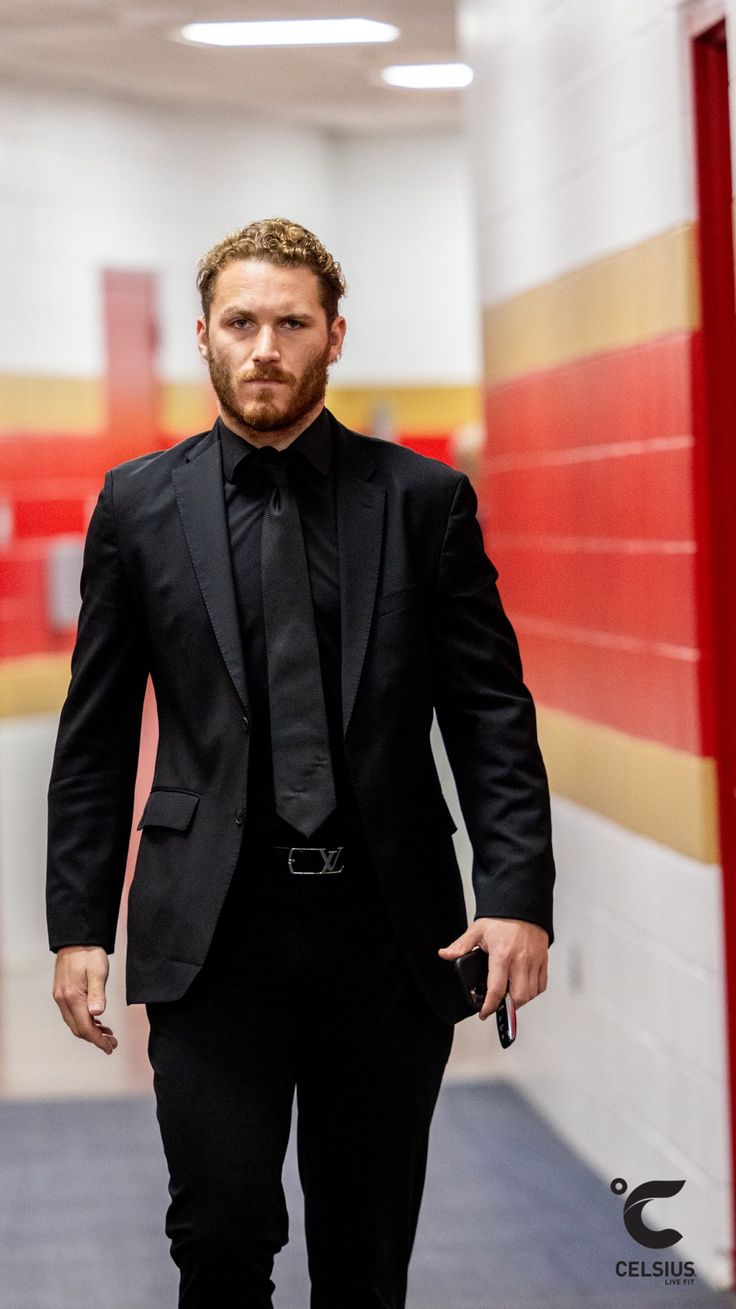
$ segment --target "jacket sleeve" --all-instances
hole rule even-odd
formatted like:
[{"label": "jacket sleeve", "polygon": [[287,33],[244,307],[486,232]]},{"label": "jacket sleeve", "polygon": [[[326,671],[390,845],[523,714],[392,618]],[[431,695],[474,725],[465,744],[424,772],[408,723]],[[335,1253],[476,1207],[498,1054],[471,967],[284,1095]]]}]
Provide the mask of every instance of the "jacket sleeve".
[{"label": "jacket sleeve", "polygon": [[472,879],[476,905],[475,918],[486,916],[512,917],[533,922],[545,928],[552,943],[552,891],[555,878],[548,782],[537,739],[536,718],[532,697],[524,683],[516,635],[503,609],[496,585],[498,572],[485,553],[474,491],[469,479],[462,474],[450,508],[439,559],[433,608],[432,649],[435,710],[458,791],[458,796],[473,851]]},{"label": "jacket sleeve", "polygon": [[53,952],[68,944],[99,944],[109,953],[113,952],[129,842],[139,749],[143,703],[148,673],[147,644],[117,543],[113,513],[111,472],[107,472],[87,531],[80,584],[81,606],[71,664],[71,679],[61,713],[48,791],[46,903],[49,946]]}]

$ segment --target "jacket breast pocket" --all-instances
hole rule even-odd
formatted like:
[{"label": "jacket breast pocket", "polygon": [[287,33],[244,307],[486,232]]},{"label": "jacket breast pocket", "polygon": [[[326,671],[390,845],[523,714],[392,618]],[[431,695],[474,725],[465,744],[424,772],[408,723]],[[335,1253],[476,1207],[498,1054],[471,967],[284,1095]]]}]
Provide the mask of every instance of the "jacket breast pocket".
[{"label": "jacket breast pocket", "polygon": [[381,615],[392,613],[410,607],[418,602],[418,589],[415,582],[405,587],[385,593],[377,598],[375,608],[376,614]]},{"label": "jacket breast pocket", "polygon": [[153,789],[149,795],[136,830],[149,827],[164,827],[183,832],[187,831],[191,823],[200,798],[196,793],[172,789]]}]

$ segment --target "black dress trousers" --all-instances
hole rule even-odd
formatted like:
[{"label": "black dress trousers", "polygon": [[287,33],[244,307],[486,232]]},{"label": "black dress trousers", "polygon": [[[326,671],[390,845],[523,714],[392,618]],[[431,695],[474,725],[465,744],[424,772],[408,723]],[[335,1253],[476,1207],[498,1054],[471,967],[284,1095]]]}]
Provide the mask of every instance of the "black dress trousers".
[{"label": "black dress trousers", "polygon": [[436,1016],[409,974],[365,854],[353,854],[343,874],[302,876],[276,871],[267,858],[251,850],[242,861],[227,897],[205,965],[179,1001],[147,1004],[158,1119],[170,1175],[166,1230],[180,1275],[179,1309],[265,1309],[272,1306],[274,1256],[288,1241],[289,1222],[281,1179],[296,1091],[298,1166],[303,1191],[312,1309],[401,1309],[405,1305],[407,1274],[424,1184],[430,1124],[455,1029]]}]

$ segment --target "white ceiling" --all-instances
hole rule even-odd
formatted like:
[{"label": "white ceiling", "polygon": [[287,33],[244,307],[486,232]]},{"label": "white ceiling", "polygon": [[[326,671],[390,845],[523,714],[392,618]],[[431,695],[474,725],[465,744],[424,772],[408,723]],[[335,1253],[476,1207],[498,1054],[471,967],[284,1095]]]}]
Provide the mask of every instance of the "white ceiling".
[{"label": "white ceiling", "polygon": [[[154,0],[127,3],[123,0],[0,0],[3,41],[0,45],[0,75],[15,82],[38,86],[71,88],[171,106],[208,106],[337,130],[381,130],[454,125],[460,122],[462,91],[413,91],[383,86],[378,75],[387,64],[456,60],[455,0],[280,0],[278,5],[242,0]],[[169,32],[187,22],[202,20],[295,18],[335,16],[372,18],[390,22],[402,30],[395,42],[366,46],[244,49],[203,48],[171,41]]]}]

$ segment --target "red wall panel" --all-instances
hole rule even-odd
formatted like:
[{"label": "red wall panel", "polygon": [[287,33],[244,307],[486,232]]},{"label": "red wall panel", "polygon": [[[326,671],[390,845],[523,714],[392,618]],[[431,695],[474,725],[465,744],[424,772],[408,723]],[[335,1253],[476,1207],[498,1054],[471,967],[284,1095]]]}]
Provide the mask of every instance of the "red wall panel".
[{"label": "red wall panel", "polygon": [[667,335],[654,341],[577,360],[565,366],[528,375],[487,389],[486,414],[489,453],[553,450],[588,444],[612,443],[684,434],[691,430],[690,366],[690,334],[684,331]]},{"label": "red wall panel", "polygon": [[670,658],[653,649],[639,646],[630,650],[614,642],[609,646],[587,643],[584,638],[570,639],[561,631],[538,631],[528,625],[522,615],[512,615],[520,642],[525,677],[535,698],[542,704],[609,726],[623,732],[697,754],[708,752],[710,743],[701,739],[697,697],[698,661]]},{"label": "red wall panel", "polygon": [[692,453],[690,438],[671,448],[659,448],[642,442],[642,448],[624,457],[583,458],[568,462],[547,462],[543,459],[502,467],[488,459],[480,480],[490,544],[496,532],[545,535],[582,536],[689,541],[693,540],[693,516],[690,486]]},{"label": "red wall panel", "polygon": [[695,559],[692,553],[627,552],[625,542],[616,550],[595,551],[576,549],[573,542],[568,550],[545,548],[545,542],[522,549],[489,537],[487,549],[500,573],[499,588],[508,609],[574,627],[614,633],[645,641],[697,648],[697,639],[694,588]]},{"label": "red wall panel", "polygon": [[594,356],[487,389],[488,442],[478,485],[486,549],[499,570],[501,596],[518,633],[527,680],[540,703],[680,749],[705,753],[713,744],[704,739],[698,699],[700,663],[693,497],[692,378],[692,335],[681,331],[650,343]]}]

